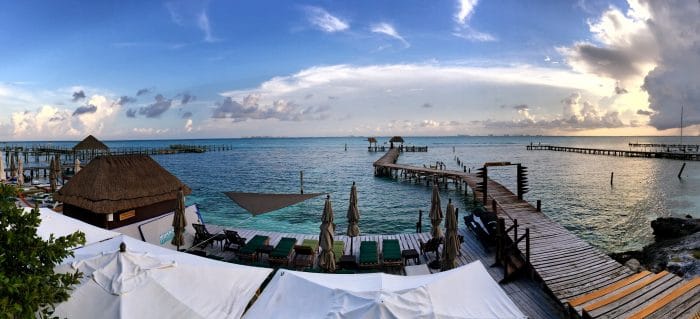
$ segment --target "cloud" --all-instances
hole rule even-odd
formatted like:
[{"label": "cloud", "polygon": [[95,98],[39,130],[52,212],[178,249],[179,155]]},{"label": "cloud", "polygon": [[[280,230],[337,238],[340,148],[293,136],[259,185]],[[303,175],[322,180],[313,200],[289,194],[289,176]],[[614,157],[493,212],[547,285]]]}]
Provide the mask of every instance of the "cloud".
[{"label": "cloud", "polygon": [[653,113],[654,112],[640,109],[638,110],[637,110],[636,114],[645,116],[649,116],[653,114]]},{"label": "cloud", "polygon": [[617,83],[615,87],[615,94],[619,95],[624,94],[630,93],[624,88],[623,88]]},{"label": "cloud", "polygon": [[146,116],[148,118],[155,118],[159,117],[164,113],[169,110],[172,104],[172,99],[167,99],[160,94],[155,96],[155,102],[147,106],[139,108],[138,114]]},{"label": "cloud", "polygon": [[195,100],[196,98],[195,96],[191,95],[188,93],[183,93],[181,98],[180,103],[181,105],[185,105],[190,102]]},{"label": "cloud", "polygon": [[330,14],[330,13],[323,9],[318,7],[308,6],[305,9],[309,22],[318,29],[322,31],[327,33],[331,33],[343,31],[349,29],[349,23],[346,21]]},{"label": "cloud", "polygon": [[426,103],[428,102],[425,103],[420,106],[423,108],[431,108],[434,106],[430,103]]},{"label": "cloud", "polygon": [[330,107],[304,107],[295,103],[281,99],[274,100],[271,105],[260,105],[261,96],[257,94],[250,94],[244,98],[242,102],[235,101],[230,97],[226,97],[223,102],[216,103],[216,106],[213,111],[212,118],[222,119],[227,118],[231,119],[235,122],[240,122],[250,120],[262,120],[273,119],[281,121],[292,121],[297,122],[309,120],[320,120],[329,118],[328,111]]},{"label": "cloud", "polygon": [[680,109],[684,105],[687,116],[683,121],[689,125],[700,124],[700,76],[700,51],[697,44],[700,43],[700,22],[697,18],[700,14],[700,2],[677,0],[664,1],[628,0],[629,9],[625,12],[612,6],[602,13],[599,19],[589,22],[589,28],[597,43],[577,43],[571,47],[558,49],[566,58],[568,63],[577,71],[586,72],[614,79],[620,83],[617,87],[626,89],[641,87],[648,95],[649,108],[653,111],[649,119],[649,124],[660,130],[679,127]]},{"label": "cloud", "polygon": [[371,31],[375,33],[383,34],[400,41],[406,48],[410,47],[410,43],[405,40],[404,37],[399,34],[391,24],[384,22],[380,23],[374,24],[371,27]]},{"label": "cloud", "polygon": [[116,102],[117,104],[122,105],[122,106],[127,104],[136,102],[136,100],[135,98],[124,95],[125,96],[121,96]]},{"label": "cloud", "polygon": [[126,117],[131,118],[136,118],[136,115],[138,111],[137,109],[129,108],[131,109],[127,109],[126,113]]},{"label": "cloud", "polygon": [[94,105],[92,105],[88,104],[90,105],[81,106],[76,109],[72,114],[74,116],[79,116],[83,114],[89,114],[94,113],[97,111],[97,107]]},{"label": "cloud", "polygon": [[182,119],[188,119],[192,118],[193,114],[192,112],[186,112],[182,114]]},{"label": "cloud", "polygon": [[528,110],[529,108],[529,106],[525,104],[521,104],[513,106],[514,109],[518,111]]},{"label": "cloud", "polygon": [[136,94],[136,96],[141,96],[147,94],[149,94],[151,92],[150,89],[146,88],[142,88],[144,89],[139,89]]},{"label": "cloud", "polygon": [[120,106],[110,99],[101,95],[93,95],[87,102],[86,106],[79,108],[73,112],[67,109],[60,108],[50,105],[44,105],[33,111],[12,112],[10,119],[11,134],[15,139],[55,139],[58,137],[78,137],[90,134],[98,134],[102,132],[106,126],[113,122],[112,120],[119,110]]},{"label": "cloud", "polygon": [[187,119],[185,124],[185,128],[186,132],[191,132],[193,129],[193,123],[192,119]]},{"label": "cloud", "polygon": [[456,24],[452,33],[453,35],[470,41],[481,42],[491,42],[499,40],[496,37],[488,33],[478,31],[469,25],[469,21],[478,3],[478,0],[458,0],[458,9],[454,17]]},{"label": "cloud", "polygon": [[83,90],[78,90],[80,91],[73,92],[72,96],[72,100],[73,102],[77,102],[78,101],[86,98],[86,96]]},{"label": "cloud", "polygon": [[203,41],[208,43],[220,41],[213,34],[206,8],[208,2],[192,1],[177,1],[167,2],[165,6],[170,16],[172,22],[181,26],[193,26],[199,29],[203,34]]}]

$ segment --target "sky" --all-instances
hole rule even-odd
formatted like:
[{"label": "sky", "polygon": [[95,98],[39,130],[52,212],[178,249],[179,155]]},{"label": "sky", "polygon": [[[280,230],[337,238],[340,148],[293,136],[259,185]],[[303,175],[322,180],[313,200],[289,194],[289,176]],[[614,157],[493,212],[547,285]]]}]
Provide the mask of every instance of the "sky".
[{"label": "sky", "polygon": [[89,134],[105,139],[218,138],[258,136],[345,136],[530,134],[535,135],[678,135],[683,108],[684,135],[700,135],[700,0],[556,1],[491,1],[487,0],[395,1],[358,0],[354,1],[21,1],[0,0],[0,140],[79,140]]}]

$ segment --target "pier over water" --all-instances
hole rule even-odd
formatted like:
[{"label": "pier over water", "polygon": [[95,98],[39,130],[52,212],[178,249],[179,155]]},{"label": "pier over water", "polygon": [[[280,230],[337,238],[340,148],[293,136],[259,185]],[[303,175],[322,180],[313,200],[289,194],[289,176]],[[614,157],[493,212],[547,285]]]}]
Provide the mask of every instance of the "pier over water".
[{"label": "pier over water", "polygon": [[[587,318],[627,318],[642,314],[652,314],[670,318],[691,318],[700,311],[700,277],[686,282],[676,275],[666,272],[655,274],[644,272],[638,274],[614,260],[602,251],[579,238],[526,201],[518,199],[518,196],[496,181],[487,178],[486,196],[477,190],[482,189],[483,177],[473,173],[396,164],[400,152],[391,148],[387,153],[374,163],[375,175],[420,181],[424,179],[427,185],[434,181],[445,187],[451,182],[459,189],[463,188],[466,195],[471,187],[475,201],[480,201],[487,210],[494,212],[505,223],[499,230],[506,229],[506,236],[501,235],[499,240],[506,240],[501,245],[515,244],[519,256],[535,279],[542,281],[546,290],[554,296],[572,315]],[[635,156],[674,158],[669,154],[639,152],[574,148],[538,145],[532,145],[528,149],[543,150],[574,151],[584,153],[623,156]],[[518,241],[517,228],[529,235],[526,241]],[[692,158],[696,160],[698,155],[678,154],[685,155],[682,159]],[[512,239],[508,232],[512,229],[517,230]]]},{"label": "pier over water", "polygon": [[[694,161],[700,160],[700,153],[697,152],[697,148],[682,148],[685,150],[696,150],[696,152],[692,152],[670,151],[670,147],[665,150],[663,148],[654,150],[622,150],[608,149],[588,148],[550,145],[531,145],[533,144],[525,146],[527,150],[539,150],[580,153],[583,154],[629,157],[658,158],[679,160]],[[652,144],[657,146],[662,144]]]}]

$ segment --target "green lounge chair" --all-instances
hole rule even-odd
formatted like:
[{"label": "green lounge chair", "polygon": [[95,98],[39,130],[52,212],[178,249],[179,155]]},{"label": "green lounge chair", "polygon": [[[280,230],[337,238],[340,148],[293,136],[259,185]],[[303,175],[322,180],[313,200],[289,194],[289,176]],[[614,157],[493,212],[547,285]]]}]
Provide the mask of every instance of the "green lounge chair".
[{"label": "green lounge chair", "polygon": [[314,239],[304,239],[301,245],[294,246],[295,255],[293,261],[294,267],[301,268],[305,268],[312,267],[315,255],[318,251],[319,241]]},{"label": "green lounge chair", "polygon": [[335,261],[337,265],[339,263],[341,258],[344,254],[345,243],[342,241],[334,241],[333,244],[333,250],[335,257]]},{"label": "green lounge chair", "polygon": [[362,241],[361,244],[360,249],[359,264],[360,268],[364,269],[371,268],[378,268],[379,266],[377,243],[376,241]]},{"label": "green lounge chair", "polygon": [[402,267],[403,265],[400,246],[399,241],[395,239],[384,239],[382,243],[382,249],[383,265],[386,267]]},{"label": "green lounge chair", "polygon": [[289,258],[294,247],[297,241],[297,238],[285,238],[280,239],[279,243],[277,245],[269,255],[269,261],[270,265],[275,266],[287,266],[289,263]]},{"label": "green lounge chair", "polygon": [[237,256],[241,259],[251,260],[255,260],[255,258],[258,248],[268,244],[269,240],[268,236],[259,235],[255,235],[252,239],[247,242],[243,247],[238,250]]}]

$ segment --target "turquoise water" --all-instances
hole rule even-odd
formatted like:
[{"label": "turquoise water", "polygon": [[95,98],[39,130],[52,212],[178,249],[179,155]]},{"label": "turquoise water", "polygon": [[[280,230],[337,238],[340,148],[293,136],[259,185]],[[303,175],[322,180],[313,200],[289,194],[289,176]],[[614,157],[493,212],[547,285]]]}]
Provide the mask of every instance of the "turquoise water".
[{"label": "turquoise water", "polygon": [[[414,232],[419,210],[424,210],[423,229],[428,230],[427,212],[430,206],[430,189],[424,185],[373,176],[372,163],[384,154],[367,152],[367,142],[358,136],[337,138],[291,138],[159,141],[106,141],[110,147],[129,146],[164,146],[180,143],[233,145],[232,151],[154,156],[156,160],[193,189],[193,193],[187,198],[188,204],[197,203],[206,222],[220,225],[286,232],[317,233],[325,197],[320,197],[277,211],[253,217],[226,197],[224,191],[295,193],[299,191],[299,172],[304,171],[304,192],[309,193],[330,193],[339,231],[346,228],[345,218],[351,184],[354,180],[358,186],[361,231],[366,234]],[[545,151],[527,151],[524,146],[530,143],[622,149],[628,149],[628,142],[652,143],[677,143],[679,138],[577,137],[404,137],[408,145],[428,145],[428,153],[403,153],[398,162],[422,166],[442,160],[450,169],[459,169],[455,155],[475,169],[487,161],[518,161],[529,168],[530,191],[524,198],[533,203],[540,198],[544,213],[596,246],[611,252],[640,248],[654,239],[648,222],[660,216],[699,216],[700,198],[700,162],[688,162],[682,180],[676,177],[683,162],[670,160],[614,157]],[[454,190],[442,190],[443,205],[450,197],[463,215],[470,207],[471,199]],[[515,177],[514,167],[492,168],[489,175],[513,190]],[[684,138],[684,143],[700,144],[700,137]],[[614,185],[610,185],[610,172],[614,172]],[[388,138],[378,138],[382,142]]]}]

